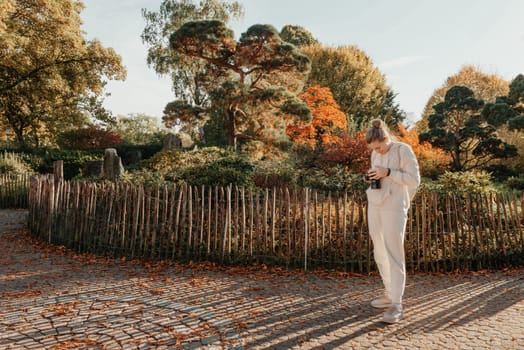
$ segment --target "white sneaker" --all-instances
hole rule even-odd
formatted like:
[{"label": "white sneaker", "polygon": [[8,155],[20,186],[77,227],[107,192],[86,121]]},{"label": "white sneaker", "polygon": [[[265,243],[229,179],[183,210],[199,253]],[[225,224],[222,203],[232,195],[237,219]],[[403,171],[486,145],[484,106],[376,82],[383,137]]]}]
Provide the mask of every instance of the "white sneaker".
[{"label": "white sneaker", "polygon": [[401,305],[397,304],[391,304],[391,305],[385,312],[382,319],[382,322],[393,324],[399,321],[403,318],[403,310]]},{"label": "white sneaker", "polygon": [[391,300],[389,297],[385,296],[381,296],[381,297],[375,299],[371,301],[371,306],[377,308],[386,308],[390,306],[391,306]]}]

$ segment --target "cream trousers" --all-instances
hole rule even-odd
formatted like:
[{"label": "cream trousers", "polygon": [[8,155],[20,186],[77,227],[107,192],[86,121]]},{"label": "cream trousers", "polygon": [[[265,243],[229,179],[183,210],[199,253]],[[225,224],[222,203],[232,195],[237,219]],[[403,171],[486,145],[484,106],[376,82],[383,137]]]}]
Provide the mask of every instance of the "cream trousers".
[{"label": "cream trousers", "polygon": [[387,209],[370,205],[368,208],[368,223],[370,235],[374,246],[374,258],[378,268],[385,287],[386,293],[391,299],[393,304],[401,304],[404,291],[406,278],[405,263],[404,240],[407,217],[407,210],[401,209]]}]

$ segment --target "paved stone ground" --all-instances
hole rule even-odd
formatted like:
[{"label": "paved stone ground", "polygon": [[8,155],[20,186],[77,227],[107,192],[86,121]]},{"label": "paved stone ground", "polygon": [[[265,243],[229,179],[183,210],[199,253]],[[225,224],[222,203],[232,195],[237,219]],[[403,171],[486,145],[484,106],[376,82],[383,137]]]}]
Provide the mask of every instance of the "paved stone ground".
[{"label": "paved stone ground", "polygon": [[0,349],[524,349],[524,269],[463,275],[409,275],[405,297],[405,319],[394,326],[380,323],[381,312],[369,307],[369,301],[381,292],[379,278],[375,276],[351,277],[319,272],[307,273],[257,268],[222,268],[203,264],[187,266],[163,263],[152,264],[75,255],[70,251],[33,241],[23,229],[26,211],[0,210]]}]

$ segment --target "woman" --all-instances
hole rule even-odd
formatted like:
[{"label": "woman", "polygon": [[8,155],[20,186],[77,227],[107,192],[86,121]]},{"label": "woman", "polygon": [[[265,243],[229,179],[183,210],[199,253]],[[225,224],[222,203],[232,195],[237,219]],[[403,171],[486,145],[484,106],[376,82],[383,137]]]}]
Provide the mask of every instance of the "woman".
[{"label": "woman", "polygon": [[379,119],[374,119],[366,134],[366,142],[372,151],[371,158],[371,167],[367,173],[368,180],[374,182],[366,192],[368,200],[368,223],[370,235],[374,245],[374,258],[383,281],[385,289],[384,295],[372,301],[371,306],[378,308],[387,308],[381,321],[389,323],[396,323],[403,317],[402,298],[404,292],[406,275],[405,270],[404,239],[408,210],[412,199],[420,182],[418,162],[410,146],[393,140],[384,122]]}]

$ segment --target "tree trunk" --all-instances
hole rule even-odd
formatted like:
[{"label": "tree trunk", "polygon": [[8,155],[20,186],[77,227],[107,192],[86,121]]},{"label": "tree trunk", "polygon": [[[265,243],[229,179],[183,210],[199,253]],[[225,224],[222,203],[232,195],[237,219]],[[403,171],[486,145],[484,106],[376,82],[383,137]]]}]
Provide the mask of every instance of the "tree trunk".
[{"label": "tree trunk", "polygon": [[461,152],[459,146],[456,146],[454,152],[453,150],[454,156],[452,157],[453,159],[453,165],[452,163],[453,170],[457,171],[461,171],[462,170],[461,157]]},{"label": "tree trunk", "polygon": [[232,147],[232,149],[236,151],[236,131],[235,116],[233,111],[227,111],[226,114],[226,135],[227,145],[231,147]]},{"label": "tree trunk", "polygon": [[13,128],[13,129],[15,133],[18,144],[21,149],[28,149],[28,146],[23,134],[23,129]]}]

